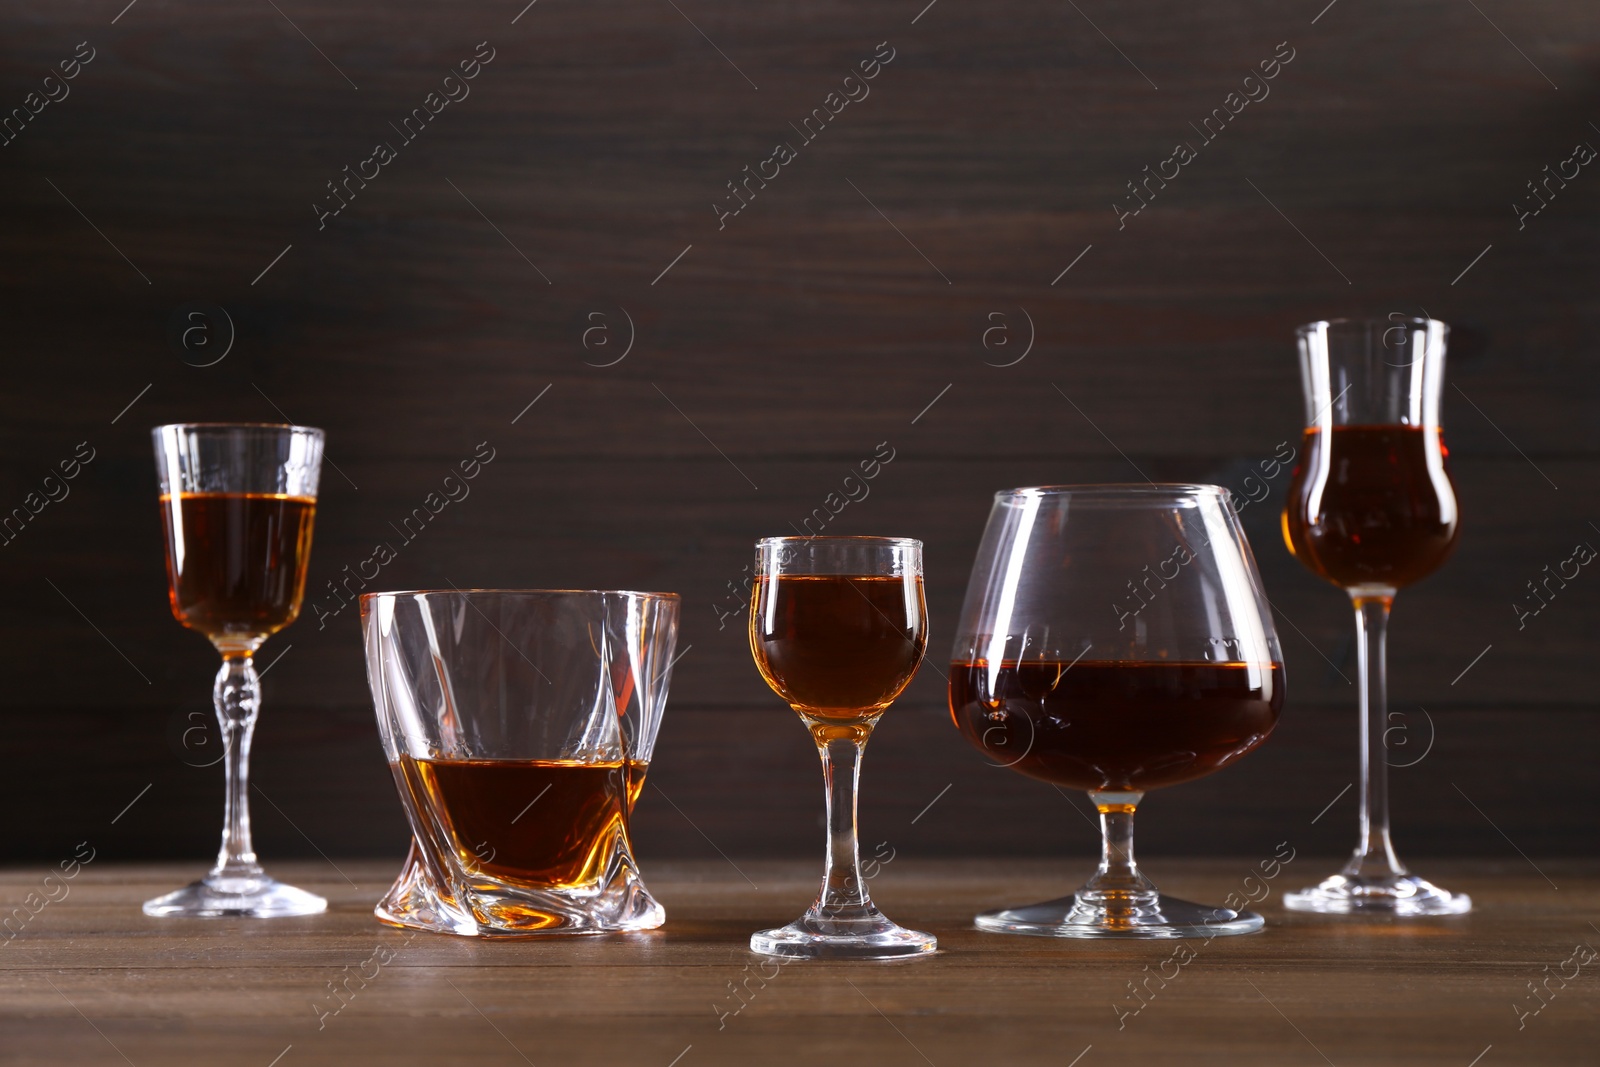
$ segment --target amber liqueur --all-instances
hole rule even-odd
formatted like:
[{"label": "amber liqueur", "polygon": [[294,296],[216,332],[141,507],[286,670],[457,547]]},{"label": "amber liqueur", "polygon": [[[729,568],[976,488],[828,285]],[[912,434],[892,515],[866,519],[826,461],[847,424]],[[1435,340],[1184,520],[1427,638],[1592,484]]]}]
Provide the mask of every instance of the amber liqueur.
[{"label": "amber liqueur", "polygon": [[762,575],[753,590],[750,642],[756,664],[771,687],[805,716],[821,720],[853,720],[879,713],[899,695],[918,668],[926,646],[922,578],[913,576],[851,575],[780,575],[775,579]]},{"label": "amber liqueur", "polygon": [[160,497],[166,536],[170,602],[178,621],[215,639],[264,637],[292,623],[301,607],[316,507],[314,498],[279,494],[231,493],[185,493]]},{"label": "amber liqueur", "polygon": [[400,775],[446,831],[454,863],[470,873],[507,882],[549,888],[591,887],[602,875],[616,840],[627,841],[629,816],[645,780],[647,764],[642,761],[583,762],[568,760],[452,759],[400,757]]},{"label": "amber liqueur", "polygon": [[1285,697],[1280,664],[1143,661],[1003,661],[993,668],[987,660],[952,663],[949,678],[949,704],[956,727],[995,763],[1056,785],[1078,789],[1142,791],[1184,782],[1215,771],[1262,744],[1275,725]]},{"label": "amber liqueur", "polygon": [[1459,530],[1456,500],[1445,464],[1448,453],[1437,429],[1397,425],[1336,426],[1326,432],[1314,427],[1306,430],[1301,460],[1293,472],[1283,522],[1285,539],[1292,553],[1314,572],[1342,588],[1376,586],[1397,589],[1425,577],[1442,564],[1454,548]]}]

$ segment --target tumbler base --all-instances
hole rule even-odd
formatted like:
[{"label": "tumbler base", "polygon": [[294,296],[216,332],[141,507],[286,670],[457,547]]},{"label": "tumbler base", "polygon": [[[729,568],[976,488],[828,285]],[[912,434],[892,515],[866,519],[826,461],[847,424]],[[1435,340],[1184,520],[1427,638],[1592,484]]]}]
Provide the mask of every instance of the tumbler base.
[{"label": "tumbler base", "polygon": [[630,863],[615,862],[609,877],[596,886],[577,888],[538,888],[499,882],[468,882],[453,893],[442,891],[419,858],[414,847],[394,885],[374,909],[375,916],[386,924],[415,930],[488,938],[516,938],[652,930],[665,922],[665,911],[647,889]]}]

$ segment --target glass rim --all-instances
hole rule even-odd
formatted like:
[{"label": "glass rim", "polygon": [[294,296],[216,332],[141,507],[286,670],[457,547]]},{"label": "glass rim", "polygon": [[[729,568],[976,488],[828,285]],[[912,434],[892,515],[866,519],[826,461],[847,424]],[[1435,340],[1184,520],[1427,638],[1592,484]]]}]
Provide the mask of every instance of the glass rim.
[{"label": "glass rim", "polygon": [[1321,328],[1356,325],[1369,327],[1376,326],[1388,326],[1404,324],[1419,325],[1437,324],[1448,332],[1450,327],[1445,321],[1423,316],[1402,316],[1395,318],[1378,319],[1353,317],[1336,317],[1311,321],[1297,326],[1295,332],[1297,336],[1303,336],[1316,331]]},{"label": "glass rim", "polygon": [[1231,491],[1222,486],[1208,483],[1083,483],[1021,487],[996,491],[994,495],[996,500],[1046,496],[1121,497],[1154,496],[1212,496],[1223,497],[1231,495]]},{"label": "glass rim", "polygon": [[756,542],[757,547],[782,544],[823,542],[841,544],[845,543],[872,544],[887,546],[922,547],[922,540],[914,538],[872,535],[784,535],[760,538]]},{"label": "glass rim", "polygon": [[325,431],[321,428],[302,424],[263,422],[213,422],[183,422],[160,424],[151,428],[152,436],[159,436],[164,430],[274,430],[307,433],[325,437]]},{"label": "glass rim", "polygon": [[616,595],[668,600],[681,601],[681,594],[673,592],[657,592],[621,589],[541,589],[494,587],[446,587],[397,590],[376,590],[359,594],[359,600],[363,602],[377,597],[455,594],[479,594],[525,596],[589,596]]}]

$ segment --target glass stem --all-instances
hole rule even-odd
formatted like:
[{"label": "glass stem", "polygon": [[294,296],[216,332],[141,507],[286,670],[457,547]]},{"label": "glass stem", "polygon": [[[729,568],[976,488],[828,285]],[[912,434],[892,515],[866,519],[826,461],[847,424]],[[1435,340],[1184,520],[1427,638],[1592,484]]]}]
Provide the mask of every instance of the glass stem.
[{"label": "glass stem", "polygon": [[1386,634],[1394,590],[1369,593],[1352,593],[1356,621],[1360,682],[1360,770],[1361,784],[1358,845],[1344,872],[1348,877],[1379,878],[1404,875],[1406,870],[1396,857],[1390,838],[1385,737],[1387,726],[1386,666]]},{"label": "glass stem", "polygon": [[247,878],[263,874],[253,849],[248,800],[248,766],[251,742],[259,705],[259,680],[250,652],[224,652],[223,664],[214,682],[214,703],[225,746],[225,769],[226,781],[225,822],[217,863],[208,878]]},{"label": "glass stem", "polygon": [[862,919],[876,915],[865,878],[861,877],[857,833],[857,797],[861,759],[871,728],[860,726],[817,726],[811,729],[820,754],[825,780],[828,847],[823,885],[811,912],[833,921]]},{"label": "glass stem", "polygon": [[1088,794],[1099,812],[1102,831],[1102,858],[1096,873],[1078,892],[1078,899],[1091,903],[1145,904],[1153,902],[1158,895],[1153,884],[1139,871],[1134,857],[1133,842],[1134,813],[1143,793],[1137,791],[1119,792],[1103,791]]}]

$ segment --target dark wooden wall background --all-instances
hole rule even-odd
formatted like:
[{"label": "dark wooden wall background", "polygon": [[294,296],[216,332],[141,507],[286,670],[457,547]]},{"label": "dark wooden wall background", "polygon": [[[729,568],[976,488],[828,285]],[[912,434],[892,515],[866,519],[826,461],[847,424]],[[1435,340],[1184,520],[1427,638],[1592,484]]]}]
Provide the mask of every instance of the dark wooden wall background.
[{"label": "dark wooden wall background", "polygon": [[[210,857],[220,820],[220,770],[181,742],[191,713],[208,711],[213,653],[167,613],[148,426],[167,420],[294,420],[326,427],[329,446],[310,582],[316,600],[484,440],[497,457],[374,586],[634,587],[682,593],[682,658],[637,831],[644,856],[810,854],[820,846],[821,785],[806,736],[753,670],[740,624],[717,619],[758,535],[787,532],[884,441],[895,459],[829,529],[925,538],[934,650],[942,658],[992,490],[1017,484],[1152,478],[1213,480],[1235,488],[1302,425],[1291,328],[1319,316],[1428,312],[1457,327],[1445,412],[1465,534],[1448,568],[1399,599],[1391,659],[1397,764],[1393,784],[1402,852],[1538,856],[1592,851],[1599,806],[1594,680],[1600,575],[1586,570],[1521,631],[1513,607],[1528,581],[1600,535],[1595,338],[1600,328],[1600,172],[1588,166],[1521,230],[1511,204],[1581,141],[1600,146],[1600,9],[1574,0],[1371,2],[1020,2],[742,4],[710,0],[504,0],[457,4],[102,1],[5,6],[0,107],[14,108],[85,41],[96,58],[0,152],[4,351],[2,508],[17,506],[83,440],[97,458],[0,553],[4,733],[9,751],[0,860],[55,860],[86,838],[111,856]],[[1289,559],[1276,530],[1287,473],[1244,515],[1280,617],[1291,695],[1277,736],[1231,771],[1147,801],[1140,839],[1147,854],[1346,849],[1354,831],[1355,717],[1350,621],[1344,599]],[[310,610],[262,652],[271,667],[255,756],[257,842],[265,856],[399,854],[405,831],[375,735],[353,609],[320,626]],[[986,766],[949,725],[939,675],[926,668],[885,722],[865,764],[864,839],[914,853],[1093,853],[1084,801]],[[710,206],[886,40],[896,58],[726,229]],[[1295,58],[1150,206],[1120,229],[1112,204],[1286,40]],[[486,39],[495,58],[412,144],[390,129]],[[383,140],[399,155],[321,231],[311,205]]]}]

